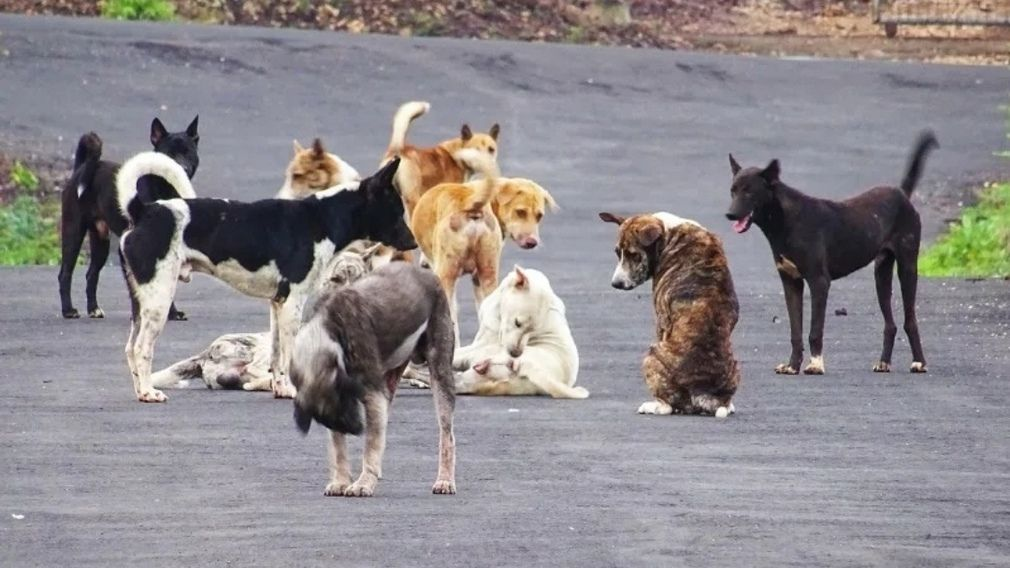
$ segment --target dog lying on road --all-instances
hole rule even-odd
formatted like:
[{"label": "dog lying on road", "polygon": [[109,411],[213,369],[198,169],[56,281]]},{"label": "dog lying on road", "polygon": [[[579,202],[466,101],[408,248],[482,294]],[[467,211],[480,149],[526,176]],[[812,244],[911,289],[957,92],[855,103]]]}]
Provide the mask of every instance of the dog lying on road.
[{"label": "dog lying on road", "polygon": [[567,322],[564,303],[553,291],[546,276],[540,271],[516,266],[481,304],[479,315],[480,326],[472,344],[456,351],[453,366],[459,373],[456,378],[456,393],[461,394],[492,395],[547,395],[556,398],[588,398],[589,392],[584,388],[575,386],[579,368],[578,352]]},{"label": "dog lying on road", "polygon": [[[133,308],[132,327],[126,350],[137,398],[143,402],[165,402],[165,394],[151,385],[150,376],[155,341],[162,331],[178,280],[189,280],[192,270],[212,275],[247,295],[272,301],[271,387],[276,397],[291,397],[295,394],[287,375],[291,343],[297,333],[306,296],[317,289],[318,281],[331,258],[353,241],[365,239],[380,242],[402,250],[417,247],[404,221],[403,203],[392,182],[399,160],[393,161],[352,188],[333,188],[299,201],[271,199],[248,203],[217,199],[195,199],[188,179],[179,164],[160,154],[149,152],[132,157],[120,171],[116,183],[121,210],[134,222],[134,228],[122,235],[120,253]],[[146,175],[156,175],[168,181],[184,199],[175,199],[146,204],[137,198],[137,180]]]},{"label": "dog lying on road", "polygon": [[[202,379],[209,389],[270,390],[271,333],[267,331],[258,333],[233,333],[218,337],[201,353],[173,364],[167,368],[152,374],[151,383],[156,388],[168,388],[177,386],[183,381]],[[389,261],[375,255],[381,245],[373,245],[364,249],[354,243],[336,255],[326,270],[320,282],[320,291],[324,292],[331,287],[340,287],[354,282],[377,267],[374,262],[384,263]]]},{"label": "dog lying on road", "polygon": [[[72,275],[86,234],[88,238],[91,254],[90,265],[86,274],[87,312],[90,318],[104,318],[104,313],[97,303],[97,289],[100,273],[107,261],[110,248],[110,233],[120,235],[127,229],[129,221],[119,210],[116,194],[115,179],[121,164],[102,160],[103,141],[96,133],[90,132],[80,138],[75,154],[73,173],[63,189],[61,197],[61,268],[58,276],[63,318],[74,319],[81,317],[71,300]],[[166,155],[180,164],[190,179],[194,176],[199,165],[198,144],[198,116],[183,132],[169,133],[157,117],[151,123],[150,140],[155,151]],[[148,201],[178,197],[173,188],[160,179],[152,177],[141,180],[137,191],[141,199]],[[185,320],[186,316],[171,305],[168,320]]]},{"label": "dog lying on road", "polygon": [[784,289],[790,324],[792,351],[788,362],[777,366],[776,374],[797,374],[803,359],[802,318],[804,281],[811,288],[810,362],[803,372],[807,374],[823,374],[825,369],[823,355],[823,332],[828,294],[831,281],[844,277],[874,261],[877,296],[885,323],[882,353],[873,370],[877,372],[889,372],[896,331],[891,305],[892,283],[895,263],[901,287],[905,319],[904,326],[912,351],[911,373],[926,373],[926,366],[915,311],[917,284],[917,261],[921,236],[921,223],[910,197],[920,177],[928,152],[938,145],[933,132],[920,133],[913,149],[900,187],[876,187],[852,198],[839,202],[810,197],[781,182],[779,160],[774,160],[765,168],[742,168],[730,154],[730,162],[733,179],[731,190],[732,201],[727,216],[737,233],[746,232],[753,223],[761,228],[769,242]]},{"label": "dog lying on road", "polygon": [[735,411],[732,401],[740,379],[739,366],[732,353],[731,334],[738,319],[739,307],[726,257],[718,237],[695,222],[667,213],[646,214],[626,218],[607,213],[600,213],[601,220],[620,225],[616,253],[619,259],[611,283],[616,289],[631,290],[649,279],[653,280],[653,300],[656,316],[657,338],[643,362],[642,369],[648,387],[655,400],[643,403],[637,411],[642,414],[712,414],[722,419]]},{"label": "dog lying on road", "polygon": [[[372,496],[381,475],[389,408],[404,368],[411,359],[428,363],[439,431],[439,464],[433,494],[455,494],[455,444],[453,432],[454,394],[452,380],[453,337],[447,299],[434,276],[428,271],[405,262],[394,262],[373,272],[350,286],[326,291],[311,308],[310,317],[297,335],[290,370],[297,392],[294,402],[294,418],[299,429],[307,434],[313,419],[331,430],[331,477],[324,494],[331,496]],[[364,428],[366,435],[362,473],[355,482],[351,482],[345,435],[361,433]],[[365,427],[361,415],[361,405],[365,408]]]}]

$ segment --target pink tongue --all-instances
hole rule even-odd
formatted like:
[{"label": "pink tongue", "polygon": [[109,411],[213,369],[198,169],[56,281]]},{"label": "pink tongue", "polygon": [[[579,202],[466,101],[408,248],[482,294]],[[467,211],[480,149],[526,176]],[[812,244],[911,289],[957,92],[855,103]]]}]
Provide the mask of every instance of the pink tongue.
[{"label": "pink tongue", "polygon": [[733,224],[733,230],[737,233],[742,233],[746,231],[749,227],[748,226],[750,221],[751,215],[747,215],[745,218],[737,220]]}]

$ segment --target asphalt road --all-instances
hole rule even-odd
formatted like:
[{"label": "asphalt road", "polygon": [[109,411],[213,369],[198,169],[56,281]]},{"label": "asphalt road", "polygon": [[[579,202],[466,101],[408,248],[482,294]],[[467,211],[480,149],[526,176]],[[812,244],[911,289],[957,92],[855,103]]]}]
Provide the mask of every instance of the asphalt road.
[{"label": "asphalt road", "polygon": [[[583,360],[579,382],[593,393],[587,401],[461,398],[457,404],[458,496],[432,496],[437,440],[429,394],[402,392],[393,408],[384,478],[372,500],[324,498],[326,435],[317,427],[303,439],[292,425],[291,405],[262,394],[176,389],[166,405],[135,403],[122,351],[128,328],[127,299],[115,266],[107,269],[99,294],[109,319],[66,321],[59,319],[55,268],[3,269],[0,279],[0,565],[476,566],[481,565],[1006,566],[1010,561],[1010,419],[1005,411],[1010,360],[1010,286],[1005,282],[922,281],[919,320],[931,374],[910,376],[907,342],[898,339],[895,374],[873,375],[882,326],[867,270],[834,285],[828,309],[846,307],[848,317],[828,316],[825,377],[779,377],[771,371],[789,352],[784,305],[765,241],[758,231],[734,236],[722,215],[728,203],[728,151],[748,165],[780,157],[787,182],[818,196],[842,197],[875,183],[896,182],[916,130],[934,127],[944,148],[931,157],[918,199],[932,236],[944,212],[931,207],[963,185],[1001,170],[992,152],[1004,142],[1000,110],[1010,85],[1005,69],[868,62],[781,60],[623,49],[351,36],[325,33],[0,16],[0,132],[0,143],[68,155],[81,132],[96,129],[113,159],[147,148],[147,127],[154,114],[176,129],[200,112],[202,164],[195,185],[201,195],[248,199],[267,197],[280,185],[292,138],[324,137],[330,148],[364,172],[375,166],[386,144],[392,112],[401,101],[422,98],[434,106],[410,133],[417,143],[449,137],[464,119],[479,128],[501,121],[504,172],[536,179],[553,192],[563,209],[545,220],[543,248],[528,253],[509,246],[502,265],[518,262],[546,271],[565,302]],[[743,310],[734,343],[745,372],[733,418],[641,417],[633,412],[646,397],[638,367],[653,330],[648,292],[611,290],[613,228],[595,219],[599,211],[632,212],[667,210],[696,219],[724,235]],[[170,324],[158,344],[157,365],[192,354],[220,333],[267,328],[266,307],[199,276],[177,296],[192,321]],[[463,290],[465,334],[472,333],[474,314]],[[83,270],[77,271],[75,300],[83,305]]]}]

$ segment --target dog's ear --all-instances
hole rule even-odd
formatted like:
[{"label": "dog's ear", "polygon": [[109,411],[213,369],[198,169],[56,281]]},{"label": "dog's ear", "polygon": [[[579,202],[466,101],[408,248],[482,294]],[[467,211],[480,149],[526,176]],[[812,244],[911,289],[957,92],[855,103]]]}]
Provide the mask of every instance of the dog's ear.
[{"label": "dog's ear", "polygon": [[[382,189],[386,187],[392,186],[400,161],[400,157],[398,156],[391,160],[367,180],[381,185],[377,186],[376,189]],[[371,188],[371,183],[369,183],[367,187]]]},{"label": "dog's ear", "polygon": [[312,414],[303,409],[296,398],[294,405],[294,411],[293,416],[297,427],[303,435],[307,435],[312,423]]},{"label": "dog's ear", "polygon": [[296,156],[299,153],[304,150],[304,148],[299,142],[296,138],[293,141],[293,151]]},{"label": "dog's ear", "polygon": [[461,128],[461,139],[465,142],[472,138],[473,134],[468,124],[463,124]]},{"label": "dog's ear", "polygon": [[619,225],[623,223],[626,219],[626,217],[617,216],[612,214],[608,212],[599,212],[599,217],[602,221]]},{"label": "dog's ear", "polygon": [[317,159],[321,158],[325,155],[326,151],[322,143],[320,138],[315,138],[313,142],[312,148],[313,152],[313,157],[317,158]]},{"label": "dog's ear", "polygon": [[780,169],[779,161],[777,159],[773,159],[761,172],[760,174],[767,182],[772,183],[779,181]]},{"label": "dog's ear", "polygon": [[514,286],[517,289],[525,289],[528,285],[528,277],[519,265],[515,265],[513,269],[516,275],[516,278]]},{"label": "dog's ear", "polygon": [[731,153],[729,155],[729,160],[731,168],[731,171],[734,176],[742,169]]},{"label": "dog's ear", "polygon": [[545,201],[552,211],[558,211],[559,207],[556,201],[550,193],[545,189],[541,188],[542,194],[544,197]]},{"label": "dog's ear", "polygon": [[187,136],[191,138],[194,142],[194,144],[198,144],[199,140],[198,126],[199,116],[200,115],[196,115],[192,122],[187,126],[186,132]]},{"label": "dog's ear", "polygon": [[639,243],[643,248],[648,247],[657,241],[662,234],[663,230],[661,223],[657,221],[656,223],[650,223],[637,233],[637,239]]},{"label": "dog's ear", "polygon": [[153,119],[151,126],[150,137],[151,144],[156,147],[160,143],[162,139],[168,135],[168,131],[157,117]]},{"label": "dog's ear", "polygon": [[494,123],[489,130],[489,134],[491,138],[497,141],[500,131],[500,127],[498,123]]}]

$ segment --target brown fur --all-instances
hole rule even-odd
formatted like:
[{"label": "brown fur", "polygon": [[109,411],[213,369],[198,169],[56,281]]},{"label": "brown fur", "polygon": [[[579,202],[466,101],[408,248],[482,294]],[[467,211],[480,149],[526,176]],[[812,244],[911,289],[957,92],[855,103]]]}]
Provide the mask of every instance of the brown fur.
[{"label": "brown fur", "polygon": [[690,221],[671,227],[654,215],[640,215],[625,219],[601,212],[601,219],[620,224],[617,252],[621,258],[632,287],[652,278],[657,340],[643,361],[642,370],[648,389],[655,399],[672,407],[673,412],[689,414],[715,414],[720,407],[729,409],[740,379],[739,366],[732,353],[731,334],[738,318],[739,308],[727,262],[720,239],[713,233]]},{"label": "brown fur", "polygon": [[279,196],[291,199],[301,199],[318,192],[340,184],[345,180],[346,173],[337,158],[326,151],[320,139],[316,138],[309,148],[303,148],[296,139],[293,143],[293,156],[287,167],[285,177],[285,185]]}]

